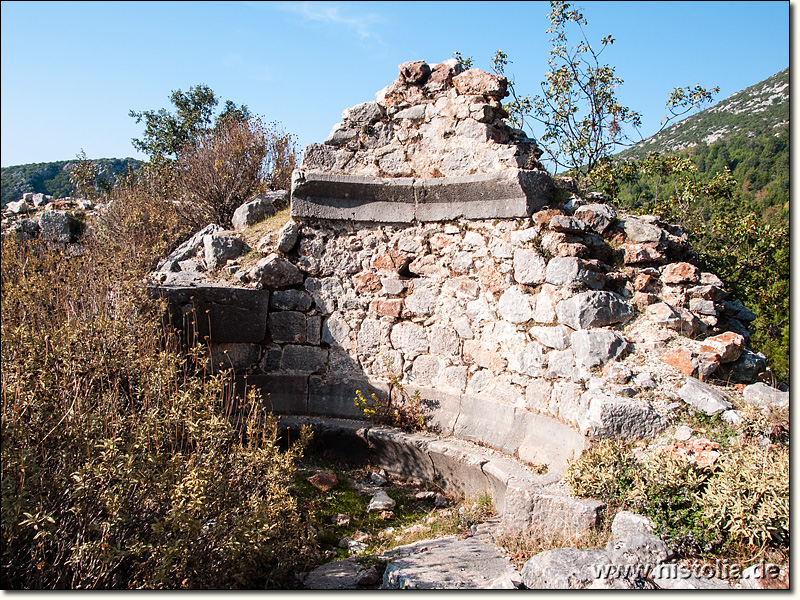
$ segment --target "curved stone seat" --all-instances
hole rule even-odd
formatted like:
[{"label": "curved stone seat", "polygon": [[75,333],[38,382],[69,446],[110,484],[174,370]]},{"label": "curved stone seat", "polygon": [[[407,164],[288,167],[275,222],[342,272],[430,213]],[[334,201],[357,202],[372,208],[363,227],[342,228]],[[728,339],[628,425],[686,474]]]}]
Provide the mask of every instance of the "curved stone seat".
[{"label": "curved stone seat", "polygon": [[312,448],[352,463],[361,464],[368,462],[394,476],[435,484],[450,495],[474,498],[484,494],[491,494],[504,531],[522,533],[534,527],[538,530],[563,533],[581,531],[597,526],[604,505],[596,500],[574,498],[564,493],[557,484],[561,474],[554,472],[539,475],[516,460],[495,451],[464,440],[444,438],[428,433],[412,433],[393,428],[372,425],[366,421],[302,416],[279,416],[279,428],[290,438],[298,433],[301,426],[308,425],[314,433]]}]

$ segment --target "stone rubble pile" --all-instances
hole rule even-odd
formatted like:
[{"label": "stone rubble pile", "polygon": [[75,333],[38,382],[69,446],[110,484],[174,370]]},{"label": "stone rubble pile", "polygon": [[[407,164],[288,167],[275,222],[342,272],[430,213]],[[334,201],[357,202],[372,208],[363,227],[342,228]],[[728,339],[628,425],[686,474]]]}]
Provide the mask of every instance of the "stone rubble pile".
[{"label": "stone rubble pile", "polygon": [[[730,298],[718,276],[698,270],[684,230],[652,216],[618,214],[597,192],[581,196],[572,180],[553,181],[541,168],[534,143],[502,123],[503,79],[448,62],[432,66],[422,62],[401,64],[399,78],[373,101],[348,109],[325,143],[308,146],[293,182],[291,219],[278,234],[258,243],[259,261],[240,264],[242,232],[208,226],[160,264],[155,292],[170,298],[176,323],[195,310],[209,321],[196,324],[201,339],[209,334],[215,368],[231,368],[247,375],[248,385],[259,388],[269,407],[279,414],[363,418],[353,399],[363,390],[387,397],[392,376],[411,394],[420,391],[432,431],[454,442],[436,456],[447,465],[466,461],[481,470],[481,486],[489,476],[485,463],[457,445],[466,439],[538,466],[556,478],[596,438],[651,439],[668,435],[682,406],[724,418],[734,428],[742,422],[741,408],[750,403],[767,412],[788,406],[788,389],[769,387],[764,358],[746,347],[755,315]],[[518,486],[506,474],[501,478],[506,515],[535,514],[561,507],[564,522],[585,523],[595,518],[602,505],[586,506],[534,483]],[[599,583],[575,573],[550,577],[550,557],[526,567],[530,585],[553,586],[637,587],[641,584],[618,578]],[[602,561],[625,555],[665,560],[661,546],[642,533],[586,559]],[[705,465],[716,460],[714,443],[682,430],[670,452]],[[420,437],[396,452],[424,471],[437,442]],[[244,205],[237,229],[244,229],[261,214],[256,204]],[[214,273],[225,272],[242,285],[221,290],[213,285]],[[581,560],[572,555],[565,560],[574,568]]]},{"label": "stone rubble pile", "polygon": [[56,199],[47,194],[27,192],[23,194],[23,198],[18,201],[9,202],[2,210],[2,236],[13,234],[22,239],[33,239],[41,237],[45,241],[67,245],[72,251],[80,251],[75,245],[84,231],[82,223],[87,217],[95,216],[101,207],[94,204],[91,200],[71,197]]},{"label": "stone rubble pile", "polygon": [[[729,299],[721,280],[696,268],[684,231],[655,217],[618,214],[599,193],[580,198],[573,180],[560,180],[536,211],[513,218],[392,223],[294,216],[276,238],[259,247],[264,257],[244,268],[235,261],[244,248],[239,233],[208,226],[161,263],[158,274],[164,287],[203,282],[209,270],[222,269],[253,290],[262,290],[269,307],[263,337],[239,342],[235,335],[212,346],[212,354],[270,386],[284,380],[285,393],[270,391],[274,410],[346,417],[360,416],[351,399],[367,382],[380,391],[391,373],[439,406],[429,417],[441,433],[478,441],[532,462],[553,460],[553,452],[542,452],[542,438],[530,432],[538,414],[567,426],[554,446],[579,454],[584,439],[603,437],[651,438],[669,426],[676,399],[735,423],[738,394],[702,384],[713,379],[751,384],[765,369],[763,357],[745,348],[754,314]],[[457,63],[450,61],[431,67],[423,62],[400,65],[400,78],[378,95],[378,101],[351,108],[323,146],[337,157],[351,156],[334,163],[304,163],[303,168],[318,167],[333,172],[387,175],[366,169],[378,147],[417,148],[402,164],[438,165],[460,143],[470,146],[469,156],[482,156],[462,127],[504,128],[498,100],[506,93],[503,79],[475,70],[461,72]],[[240,229],[274,210],[260,198],[241,207]],[[505,146],[537,153],[512,133],[479,142],[487,152]],[[518,169],[519,164],[493,162],[486,170]],[[328,182],[334,191],[346,188],[349,180],[335,177]],[[456,175],[439,178],[444,188],[461,179]],[[320,149],[312,144],[304,153],[309,162]],[[385,145],[364,141],[377,131]],[[417,123],[416,137],[400,133]],[[439,135],[452,126],[454,135]]]},{"label": "stone rubble pile", "polygon": [[503,120],[508,115],[499,101],[508,95],[506,78],[475,69],[465,70],[454,58],[431,66],[422,60],[399,65],[399,79],[376,94],[376,101],[357,105],[344,111],[341,123],[336,124],[323,144],[311,144],[304,150],[301,170],[379,177],[415,177],[426,178],[491,173],[510,168],[543,169],[538,161],[541,151],[521,130],[510,128]]}]

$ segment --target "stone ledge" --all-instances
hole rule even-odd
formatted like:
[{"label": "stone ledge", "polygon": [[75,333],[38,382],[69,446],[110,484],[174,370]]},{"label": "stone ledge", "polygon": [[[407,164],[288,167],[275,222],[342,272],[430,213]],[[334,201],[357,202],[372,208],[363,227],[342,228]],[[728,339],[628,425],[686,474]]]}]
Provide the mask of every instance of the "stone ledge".
[{"label": "stone ledge", "polygon": [[496,173],[434,178],[381,178],[296,170],[293,175],[291,213],[293,218],[340,220],[387,223],[437,222],[461,218],[472,219],[516,218],[529,216],[547,204],[552,199],[554,184],[546,172],[517,169],[508,169]]},{"label": "stone ledge", "polygon": [[169,304],[168,315],[171,323],[186,334],[189,342],[196,341],[200,343],[256,343],[264,341],[266,334],[269,291],[246,288],[226,287],[211,285],[199,285],[197,286],[156,286],[148,288],[151,297],[167,299]]},{"label": "stone ledge", "polygon": [[336,453],[339,458],[356,462],[370,462],[373,466],[383,468],[392,475],[437,484],[451,494],[476,497],[484,493],[492,494],[504,531],[524,532],[535,526],[543,531],[563,532],[565,528],[580,531],[596,526],[604,505],[600,501],[577,499],[567,495],[551,485],[558,480],[558,474],[537,475],[516,460],[467,441],[450,438],[442,439],[428,433],[409,433],[395,428],[372,426],[366,421],[295,416],[279,418],[279,427],[290,435],[304,425],[310,426],[316,435],[312,442],[317,448]]}]

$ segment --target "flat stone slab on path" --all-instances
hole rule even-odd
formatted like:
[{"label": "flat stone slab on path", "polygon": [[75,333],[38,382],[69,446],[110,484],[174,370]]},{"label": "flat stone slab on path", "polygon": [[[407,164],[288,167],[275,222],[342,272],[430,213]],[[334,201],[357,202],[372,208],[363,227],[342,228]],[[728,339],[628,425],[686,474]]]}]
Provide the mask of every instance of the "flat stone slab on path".
[{"label": "flat stone slab on path", "polygon": [[502,555],[496,547],[477,536],[460,539],[456,536],[450,536],[439,539],[422,541],[396,548],[384,554],[394,556],[384,572],[382,589],[484,589],[497,586],[499,582],[507,581],[517,585],[521,581],[521,577],[509,559]]}]

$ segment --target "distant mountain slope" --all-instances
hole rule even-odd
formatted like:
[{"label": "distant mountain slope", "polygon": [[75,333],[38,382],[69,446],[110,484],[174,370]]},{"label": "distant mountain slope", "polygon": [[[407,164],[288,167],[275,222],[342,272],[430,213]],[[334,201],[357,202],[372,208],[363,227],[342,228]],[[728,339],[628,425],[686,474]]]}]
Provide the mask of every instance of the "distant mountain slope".
[{"label": "distant mountain slope", "polygon": [[640,158],[652,152],[665,152],[681,150],[695,146],[700,143],[711,144],[719,140],[742,134],[753,137],[774,131],[778,136],[788,131],[789,114],[790,110],[789,97],[789,69],[787,68],[761,82],[734,94],[710,108],[699,112],[670,126],[663,131],[618,154],[618,158]]},{"label": "distant mountain slope", "polygon": [[[2,196],[1,204],[4,208],[8,202],[19,200],[24,192],[44,193],[59,198],[75,194],[75,189],[69,178],[72,168],[77,164],[76,160],[19,165],[1,168]],[[129,169],[136,170],[141,165],[141,161],[131,158],[118,159],[112,158],[93,159],[98,171],[98,181],[107,180],[113,181],[116,176],[125,172]]]}]

